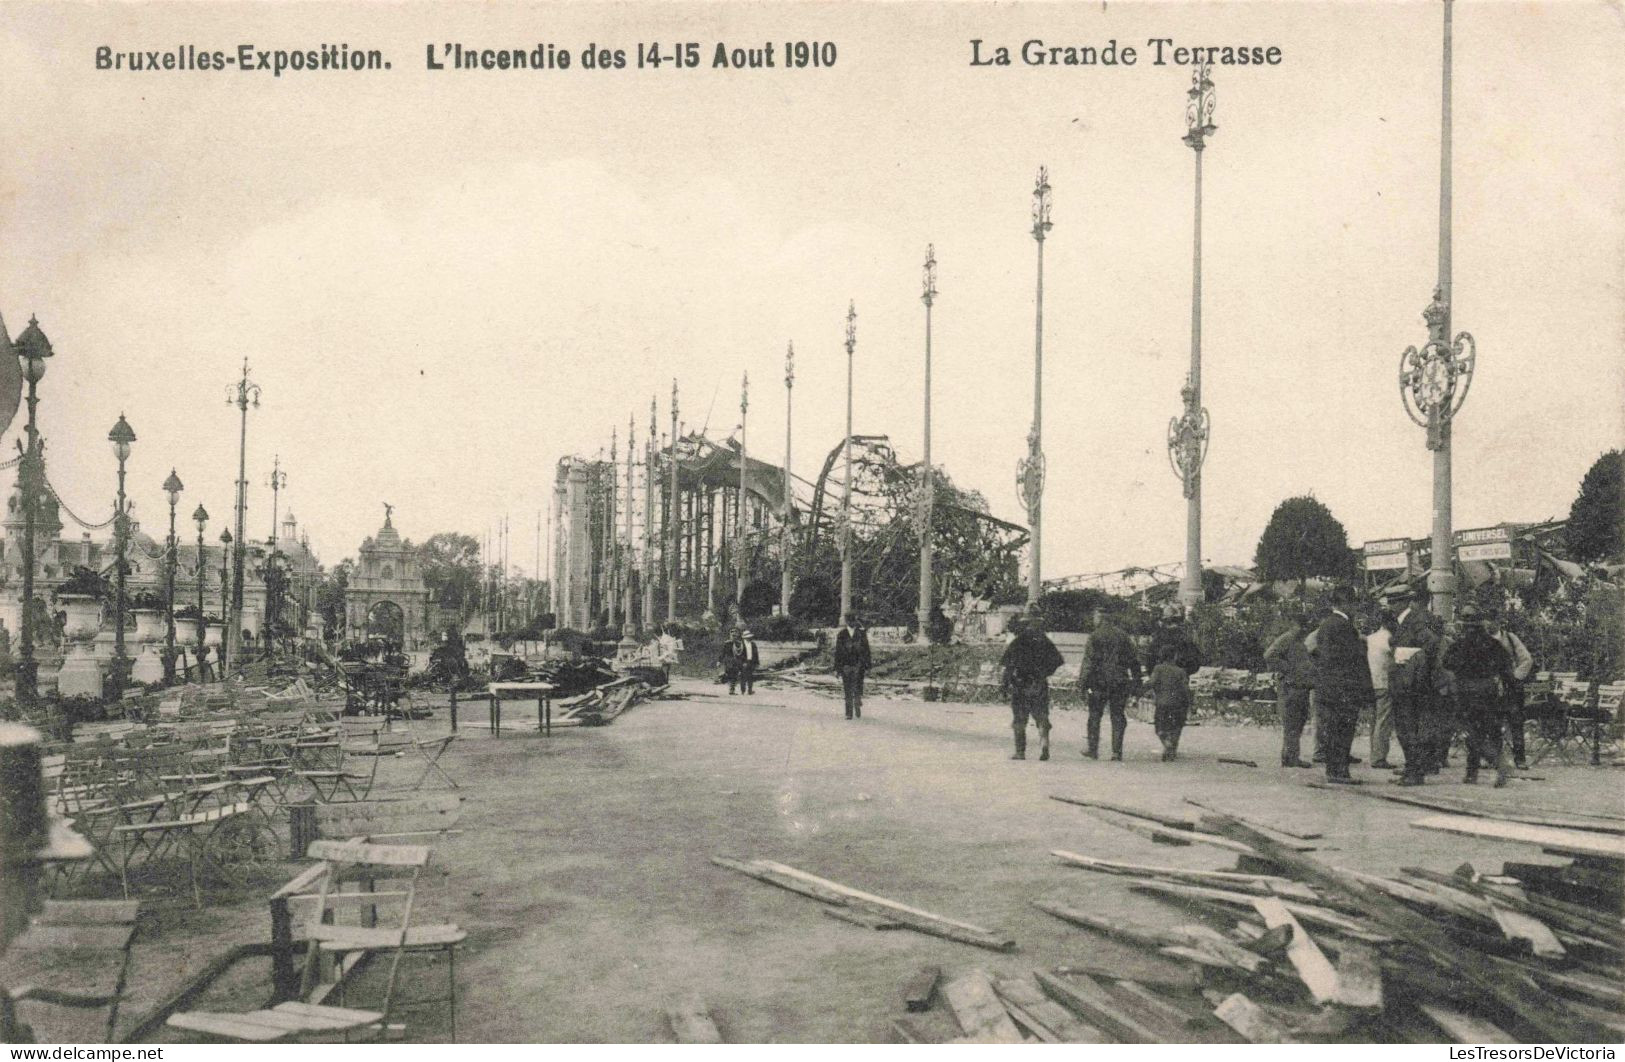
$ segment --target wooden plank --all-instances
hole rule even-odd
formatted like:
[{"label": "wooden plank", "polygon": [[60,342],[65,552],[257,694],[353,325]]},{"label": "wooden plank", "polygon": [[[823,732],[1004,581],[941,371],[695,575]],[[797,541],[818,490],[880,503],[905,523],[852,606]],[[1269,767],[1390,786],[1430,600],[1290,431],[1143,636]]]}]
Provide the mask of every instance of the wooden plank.
[{"label": "wooden plank", "polygon": [[1344,943],[1341,947],[1336,968],[1338,986],[1333,1002],[1342,1007],[1361,1010],[1381,1010],[1384,1004],[1382,977],[1377,953],[1371,948],[1357,943]]},{"label": "wooden plank", "polygon": [[1311,782],[1310,787],[1347,793],[1448,813],[1517,822],[1535,826],[1576,829],[1612,834],[1625,834],[1625,821],[1617,817],[1563,812],[1520,803],[1517,807],[1502,807],[1483,802],[1451,797],[1422,795],[1368,787],[1355,788]]},{"label": "wooden plank", "polygon": [[1271,897],[1254,899],[1252,905],[1269,928],[1288,927],[1293,932],[1286,951],[1287,957],[1316,1002],[1324,1004],[1335,998],[1338,991],[1338,980],[1336,972],[1325,956],[1280,899]]},{"label": "wooden plank", "polygon": [[835,890],[815,885],[767,870],[753,862],[745,862],[715,855],[711,860],[713,864],[737,871],[757,879],[823,902],[838,905],[846,905],[847,898]]},{"label": "wooden plank", "polygon": [[1427,1002],[1418,1002],[1418,1009],[1450,1037],[1463,1044],[1515,1044],[1517,1040],[1491,1023],[1458,1010]]},{"label": "wooden plank", "polygon": [[[1264,822],[1254,819],[1250,819],[1251,824],[1267,832],[1306,841],[1324,838],[1324,833],[1320,830],[1298,825],[1290,827],[1271,822]],[[1186,803],[1211,812],[1222,812],[1217,808],[1209,804],[1190,797],[1184,797]]]},{"label": "wooden plank", "polygon": [[1587,831],[1543,826],[1463,815],[1438,814],[1413,821],[1410,826],[1421,829],[1533,845],[1548,850],[1573,855],[1602,857],[1625,862],[1625,837],[1601,834]]},{"label": "wooden plank", "polygon": [[[1386,943],[1393,938],[1389,935],[1372,931],[1353,919],[1328,909],[1291,900],[1281,900],[1285,907],[1300,921],[1337,932],[1353,939],[1369,943]],[[1156,892],[1209,900],[1234,906],[1251,907],[1255,897],[1247,894],[1198,886],[1189,886],[1171,883],[1143,882],[1130,886],[1136,891]]]},{"label": "wooden plank", "polygon": [[1515,910],[1504,904],[1486,900],[1491,915],[1507,938],[1528,941],[1535,956],[1546,958],[1561,958],[1567,956],[1567,950],[1547,925],[1533,917]]},{"label": "wooden plank", "polygon": [[1158,843],[1177,845],[1205,844],[1251,855],[1253,850],[1245,845],[1211,834],[1167,827],[1140,819],[1092,807],[1085,807],[1086,812],[1102,821],[1136,833]]},{"label": "wooden plank", "polygon": [[1207,1014],[1197,1015],[1169,1002],[1156,993],[1132,980],[1126,979],[1116,979],[1109,982],[1107,989],[1123,999],[1130,1010],[1138,1010],[1148,1024],[1159,1022],[1178,1028],[1188,1027],[1193,1028],[1206,1024]]},{"label": "wooden plank", "polygon": [[906,1010],[910,1012],[922,1012],[930,1008],[931,1001],[941,976],[940,966],[929,965],[923,967],[914,974],[906,984],[903,993],[903,1001]]},{"label": "wooden plank", "polygon": [[128,948],[135,932],[135,926],[128,924],[57,925],[36,923],[10,944],[6,952],[24,954],[46,951],[96,952],[119,952]]},{"label": "wooden plank", "polygon": [[667,1008],[667,1016],[678,1043],[705,1044],[720,1044],[724,1042],[709,1011],[699,999],[691,995],[673,1001]]},{"label": "wooden plank", "polygon": [[1234,993],[1222,1001],[1213,1011],[1214,1015],[1249,1042],[1257,1044],[1285,1044],[1294,1042],[1288,1030],[1242,993]]},{"label": "wooden plank", "polygon": [[1310,887],[1280,876],[1241,873],[1233,871],[1199,870],[1105,860],[1063,850],[1052,850],[1051,854],[1065,865],[1119,876],[1164,878],[1173,880],[1212,884],[1263,895],[1276,895],[1316,902],[1320,898]]},{"label": "wooden plank", "polygon": [[756,860],[757,864],[773,871],[833,890],[849,898],[861,900],[903,913],[916,915],[976,933],[992,935],[994,931],[966,922],[959,921],[928,911],[903,904],[878,895],[862,891],[809,873],[787,865],[768,860]]},{"label": "wooden plank", "polygon": [[986,973],[978,969],[958,976],[943,985],[942,994],[967,1037],[982,1038],[986,1037],[997,1043],[1022,1043],[1023,1039],[995,993]]},{"label": "wooden plank", "polygon": [[1071,1010],[1086,1023],[1102,1030],[1119,1043],[1159,1043],[1159,1032],[1146,1026],[1123,1012],[1117,999],[1089,976],[1080,974],[1063,976],[1041,971],[1036,974],[1040,985],[1052,999]]},{"label": "wooden plank", "polygon": [[1102,809],[1135,818],[1143,819],[1164,826],[1189,831],[1196,829],[1196,822],[1194,818],[1163,814],[1113,802],[1094,799],[1088,799],[1051,794],[1050,799],[1080,807]]},{"label": "wooden plank", "polygon": [[1071,959],[1067,964],[1057,968],[1057,973],[1064,974],[1080,973],[1098,977],[1128,977],[1140,983],[1170,990],[1194,991],[1200,988],[1202,983],[1200,972],[1186,964],[1167,960],[1153,953],[1141,950],[1121,958],[1090,956]]},{"label": "wooden plank", "polygon": [[1046,996],[1034,978],[1001,978],[994,981],[995,990],[1019,1024],[1025,1025],[1040,1039],[1046,1042],[1075,1043],[1106,1043],[1110,1040],[1101,1030],[1080,1020],[1069,1010]]}]

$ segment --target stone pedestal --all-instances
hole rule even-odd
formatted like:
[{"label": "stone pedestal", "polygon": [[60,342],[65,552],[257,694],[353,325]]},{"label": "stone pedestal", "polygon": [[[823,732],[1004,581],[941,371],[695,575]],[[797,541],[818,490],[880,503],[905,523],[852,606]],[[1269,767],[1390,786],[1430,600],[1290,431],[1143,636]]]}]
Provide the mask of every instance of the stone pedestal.
[{"label": "stone pedestal", "polygon": [[95,642],[101,619],[101,605],[94,597],[66,594],[59,600],[66,613],[64,632],[67,648],[56,682],[57,692],[60,697],[90,696],[99,699],[103,693],[103,674],[96,652]]},{"label": "stone pedestal", "polygon": [[126,647],[134,661],[130,674],[131,682],[146,684],[162,681],[164,673],[162,652],[166,630],[163,613],[158,610],[138,609],[133,612],[135,620],[134,645]]}]

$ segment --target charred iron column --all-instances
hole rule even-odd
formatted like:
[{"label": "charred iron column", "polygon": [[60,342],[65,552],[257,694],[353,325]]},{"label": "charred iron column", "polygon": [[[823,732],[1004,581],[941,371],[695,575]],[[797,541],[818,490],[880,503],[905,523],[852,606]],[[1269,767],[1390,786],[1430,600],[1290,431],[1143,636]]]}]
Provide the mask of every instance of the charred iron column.
[{"label": "charred iron column", "polygon": [[1034,399],[1033,419],[1028,438],[1028,452],[1018,466],[1018,483],[1029,521],[1030,535],[1030,560],[1027,601],[1029,607],[1035,606],[1042,591],[1041,558],[1042,493],[1044,488],[1046,465],[1042,447],[1042,370],[1044,241],[1051,227],[1051,190],[1047,177],[1047,167],[1040,166],[1035,183],[1032,207],[1032,234],[1037,245]]},{"label": "charred iron column", "polygon": [[918,637],[922,644],[929,644],[930,621],[933,604],[933,555],[932,522],[934,503],[934,472],[931,449],[932,435],[931,407],[932,393],[932,309],[937,292],[936,282],[937,266],[933,246],[928,245],[922,279],[922,301],[925,307],[924,406],[923,421],[923,458],[917,512],[919,539],[919,574]]}]

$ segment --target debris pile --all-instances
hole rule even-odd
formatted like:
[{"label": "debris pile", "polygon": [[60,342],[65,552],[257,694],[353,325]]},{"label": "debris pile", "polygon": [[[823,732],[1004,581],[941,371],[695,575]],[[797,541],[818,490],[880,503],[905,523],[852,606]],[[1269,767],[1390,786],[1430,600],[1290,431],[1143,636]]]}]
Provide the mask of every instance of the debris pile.
[{"label": "debris pile", "polygon": [[666,689],[665,685],[653,686],[640,678],[622,677],[599,685],[564,708],[554,721],[554,725],[559,725],[559,720],[573,720],[584,726],[605,726],[635,704],[657,697]]},{"label": "debris pile", "polygon": [[[1281,824],[1264,825],[1212,809],[1191,819],[1071,798],[1060,799],[1164,844],[1203,844],[1237,853],[1231,870],[1190,869],[1135,864],[1063,851],[1053,853],[1066,866],[1127,879],[1134,890],[1180,906],[1202,920],[1179,926],[1136,926],[1049,901],[1037,905],[1055,918],[1172,962],[1188,978],[1184,989],[1158,984],[1158,1000],[1183,1010],[1201,999],[1205,1014],[1249,1042],[1616,1042],[1625,1035],[1625,818],[1509,812],[1472,802],[1371,793],[1449,812],[1416,820],[1417,828],[1529,843],[1567,862],[1540,864],[1508,861],[1500,874],[1481,874],[1466,864],[1451,874],[1405,867],[1396,878],[1335,865],[1307,853],[1315,849],[1311,833]],[[1110,1039],[1168,1036],[1172,1029],[1114,1027],[1092,1008],[1106,1003],[1095,977],[1135,977],[1116,961],[1091,975],[1079,1006],[1060,996],[1043,976],[1038,984],[1083,1021],[1093,1020]]]}]

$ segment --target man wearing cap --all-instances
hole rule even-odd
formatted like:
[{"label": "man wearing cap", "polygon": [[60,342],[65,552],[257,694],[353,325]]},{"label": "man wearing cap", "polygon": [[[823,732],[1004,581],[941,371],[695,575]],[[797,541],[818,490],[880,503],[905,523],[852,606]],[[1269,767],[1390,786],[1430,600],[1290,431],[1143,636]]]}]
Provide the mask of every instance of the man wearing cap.
[{"label": "man wearing cap", "polygon": [[1006,648],[1000,662],[1003,675],[1002,687],[1010,695],[1015,749],[1012,759],[1025,760],[1026,730],[1029,718],[1036,724],[1040,739],[1040,761],[1048,760],[1050,727],[1048,679],[1063,663],[1060,652],[1035,621],[1016,617],[1008,625],[1014,636]]},{"label": "man wearing cap", "polygon": [[1485,628],[1482,615],[1475,606],[1467,605],[1460,610],[1462,633],[1443,653],[1443,667],[1453,674],[1459,717],[1467,731],[1467,765],[1464,781],[1469,784],[1476,783],[1481,761],[1497,767],[1496,787],[1505,786],[1509,773],[1508,765],[1502,758],[1503,696],[1516,685],[1511,656]]},{"label": "man wearing cap", "polygon": [[1527,768],[1525,742],[1525,701],[1524,684],[1535,667],[1533,657],[1521,639],[1492,615],[1485,615],[1485,629],[1507,652],[1512,661],[1512,671],[1515,683],[1507,695],[1505,704],[1506,722],[1515,766],[1520,770]]},{"label": "man wearing cap", "polygon": [[1396,663],[1390,674],[1389,691],[1393,706],[1394,731],[1405,757],[1400,785],[1415,786],[1423,784],[1425,774],[1438,772],[1431,753],[1431,739],[1442,722],[1438,690],[1439,672],[1437,656],[1442,636],[1441,623],[1421,603],[1419,593],[1409,586],[1401,586],[1390,593],[1388,599],[1397,612],[1391,642]]},{"label": "man wearing cap", "polygon": [[1358,784],[1349,774],[1352,744],[1360,710],[1373,701],[1373,690],[1364,641],[1348,615],[1354,598],[1352,589],[1344,584],[1333,588],[1330,596],[1331,608],[1317,630],[1311,654],[1315,665],[1314,690],[1318,710],[1317,728],[1325,734],[1326,781],[1338,784]]},{"label": "man wearing cap", "polygon": [[[1313,764],[1301,758],[1301,737],[1310,715],[1311,694],[1314,684],[1314,663],[1304,642],[1306,632],[1302,607],[1292,603],[1282,610],[1290,626],[1270,643],[1264,654],[1265,665],[1278,674],[1278,705],[1283,734],[1281,750],[1282,767],[1309,768]],[[1317,725],[1317,745],[1320,729]]]},{"label": "man wearing cap", "polygon": [[1098,758],[1102,715],[1109,710],[1111,718],[1113,759],[1121,760],[1126,726],[1126,706],[1129,698],[1141,681],[1142,667],[1129,636],[1105,614],[1097,612],[1096,628],[1089,634],[1079,678],[1080,690],[1085,694],[1088,706],[1087,743],[1082,755],[1092,759]]}]

